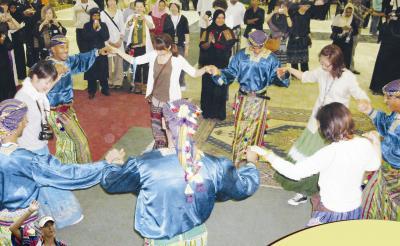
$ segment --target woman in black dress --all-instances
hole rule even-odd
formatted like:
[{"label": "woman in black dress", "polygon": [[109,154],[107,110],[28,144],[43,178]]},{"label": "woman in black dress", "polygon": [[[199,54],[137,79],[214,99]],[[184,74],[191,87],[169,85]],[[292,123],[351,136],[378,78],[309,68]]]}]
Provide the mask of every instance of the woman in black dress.
[{"label": "woman in black dress", "polygon": [[[215,10],[212,23],[201,36],[200,45],[200,50],[202,59],[201,64],[206,65],[214,65],[219,68],[224,68],[228,65],[231,54],[231,50],[236,40],[232,30],[225,25],[225,14],[223,10]],[[224,120],[226,117],[226,101],[228,88],[226,85],[220,86],[214,83],[210,74],[204,74],[202,77],[201,106],[202,114],[205,119],[209,118],[213,119]]]},{"label": "woman in black dress", "polygon": [[289,12],[292,22],[292,26],[289,32],[289,38],[287,48],[287,55],[288,63],[290,63],[292,68],[299,69],[297,64],[300,64],[301,71],[305,71],[309,70],[308,68],[309,54],[309,46],[311,46],[310,30],[311,10],[311,3],[307,1],[301,1],[298,5],[294,5],[290,8]]},{"label": "woman in black dress", "polygon": [[[105,43],[109,38],[109,32],[106,24],[100,21],[100,8],[92,8],[89,13],[90,15],[90,21],[84,25],[84,32],[83,39],[85,43],[85,47],[88,47],[88,51],[95,48],[100,49],[105,47]],[[108,60],[107,56],[98,56],[95,62],[92,66],[84,75],[84,79],[88,81],[88,89],[89,99],[94,99],[97,89],[97,79],[100,83],[102,95],[110,96],[109,90],[108,79]]]},{"label": "woman in black dress", "polygon": [[334,44],[340,47],[344,56],[345,65],[347,69],[350,69],[351,59],[352,59],[353,39],[354,36],[358,35],[359,29],[358,31],[359,24],[355,17],[353,17],[354,9],[353,5],[349,2],[345,7],[344,12],[340,15],[335,16],[332,23],[332,33],[331,37]]},{"label": "woman in black dress", "polygon": [[57,35],[66,35],[67,31],[57,19],[56,14],[54,8],[49,5],[47,5],[42,8],[41,13],[41,21],[38,22],[35,28],[34,34],[38,41],[39,49],[39,55],[40,59],[45,59],[49,54],[50,42],[51,38]]},{"label": "woman in black dress", "polygon": [[[12,41],[14,49],[14,53],[18,79],[21,80],[25,79],[26,75],[26,63],[24,43],[24,32],[23,28],[21,28],[11,34],[12,38]],[[9,5],[9,11],[11,15],[17,22],[21,24],[24,20],[23,13],[22,15],[22,10],[23,6],[19,3],[15,1],[12,1]]]},{"label": "woman in black dress", "polygon": [[7,23],[2,22],[4,23],[0,23],[0,81],[0,102],[6,99],[13,98],[16,92],[16,87],[13,74],[12,63],[11,57],[9,51],[12,50],[12,45],[11,40],[7,37],[8,29]]},{"label": "woman in black dress", "polygon": [[[396,19],[392,17],[390,20],[382,24],[379,34],[379,40],[381,43],[379,51],[377,57],[371,81],[370,88],[374,94],[382,94],[382,88],[389,82],[400,78],[400,18]],[[400,17],[400,7],[398,10],[398,17]]]}]

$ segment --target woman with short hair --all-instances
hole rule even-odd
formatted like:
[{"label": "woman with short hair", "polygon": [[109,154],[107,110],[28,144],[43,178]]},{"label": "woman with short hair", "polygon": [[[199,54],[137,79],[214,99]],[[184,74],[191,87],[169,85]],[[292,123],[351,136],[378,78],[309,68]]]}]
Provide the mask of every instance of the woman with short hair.
[{"label": "woman with short hair", "polygon": [[376,171],[380,166],[381,162],[380,139],[377,131],[366,133],[363,137],[354,136],[354,122],[351,114],[348,108],[344,105],[338,102],[333,102],[320,108],[316,116],[321,134],[328,145],[322,148],[312,155],[294,164],[276,155],[271,151],[267,151],[263,154],[275,170],[286,177],[296,181],[312,175],[319,174],[319,183],[320,192],[311,198],[312,206],[312,215],[307,226],[313,226],[321,224],[344,220],[352,220],[361,219],[361,206],[362,196],[361,185],[365,171]]}]

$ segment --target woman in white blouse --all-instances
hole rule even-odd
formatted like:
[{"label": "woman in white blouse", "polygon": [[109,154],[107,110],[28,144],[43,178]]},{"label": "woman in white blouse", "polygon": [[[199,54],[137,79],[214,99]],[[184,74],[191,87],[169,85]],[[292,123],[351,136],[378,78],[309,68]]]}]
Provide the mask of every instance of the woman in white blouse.
[{"label": "woman in white blouse", "polygon": [[[125,51],[124,47],[123,40],[125,32],[125,24],[123,19],[123,15],[122,11],[118,9],[117,4],[117,0],[107,0],[106,2],[107,8],[101,12],[101,20],[106,24],[109,31],[109,39],[107,43],[111,46],[120,50]],[[123,80],[123,62],[122,58],[113,54],[108,55],[109,77],[108,83],[110,88],[114,88],[118,89],[121,88]]]},{"label": "woman in white blouse", "polygon": [[[357,100],[369,100],[367,95],[359,86],[355,76],[351,71],[345,68],[343,53],[337,45],[328,45],[323,48],[319,54],[320,67],[310,71],[302,72],[292,68],[283,68],[302,81],[302,83],[313,83],[317,82],[319,86],[319,94],[313,108],[312,113],[306,128],[294,144],[289,152],[289,157],[295,162],[300,161],[312,155],[327,144],[318,130],[316,116],[318,109],[327,104],[334,102],[340,102],[348,108],[351,96]],[[287,202],[291,205],[298,205],[307,201],[307,197],[318,192],[318,174],[298,182],[286,178],[278,174],[274,177],[281,184],[284,189],[297,192],[297,194]]]},{"label": "woman in white blouse", "polygon": [[137,57],[132,57],[117,49],[112,50],[135,67],[138,65],[149,63],[149,67],[148,84],[146,92],[146,97],[151,103],[151,117],[153,136],[155,140],[154,148],[163,148],[167,146],[167,141],[165,133],[161,128],[162,108],[166,103],[180,99],[182,98],[179,79],[182,70],[192,77],[201,77],[206,71],[209,72],[209,67],[206,66],[199,70],[190,65],[185,58],[180,55],[176,46],[173,42],[171,37],[167,34],[162,34],[155,37],[154,45],[156,50]]},{"label": "woman in white blouse", "polygon": [[248,151],[248,159],[253,162],[258,159],[254,156],[254,150],[266,158],[266,159],[276,171],[293,180],[299,180],[319,173],[319,180],[318,182],[320,190],[319,194],[314,195],[311,200],[313,209],[311,218],[307,225],[312,226],[320,224],[343,220],[348,220],[361,219],[361,211],[362,192],[361,187],[363,176],[366,171],[375,171],[380,167],[381,161],[380,141],[379,134],[375,131],[364,134],[364,137],[358,137],[354,135],[354,122],[350,112],[346,106],[337,102],[333,102],[322,107],[318,112],[316,116],[321,134],[328,144],[311,156],[299,161],[295,165],[274,154],[272,151],[254,147],[250,147]]}]

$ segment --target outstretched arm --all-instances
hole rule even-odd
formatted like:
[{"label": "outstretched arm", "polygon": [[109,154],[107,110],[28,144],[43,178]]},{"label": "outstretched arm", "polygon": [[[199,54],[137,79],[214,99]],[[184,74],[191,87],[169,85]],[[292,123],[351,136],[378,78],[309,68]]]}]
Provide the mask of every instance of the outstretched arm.
[{"label": "outstretched arm", "polygon": [[219,70],[219,69],[214,66],[212,66],[212,68],[213,80],[216,84],[221,85],[225,84],[228,85],[232,83],[239,75],[240,67],[240,62],[239,53],[232,58],[227,68]]}]

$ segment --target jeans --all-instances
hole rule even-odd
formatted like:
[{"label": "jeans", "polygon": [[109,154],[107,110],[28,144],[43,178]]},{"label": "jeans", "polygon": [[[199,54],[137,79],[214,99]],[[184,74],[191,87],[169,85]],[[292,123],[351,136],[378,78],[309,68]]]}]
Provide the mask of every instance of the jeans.
[{"label": "jeans", "polygon": [[374,35],[377,35],[378,31],[378,28],[380,20],[381,17],[379,16],[372,16],[370,29],[370,33]]}]

